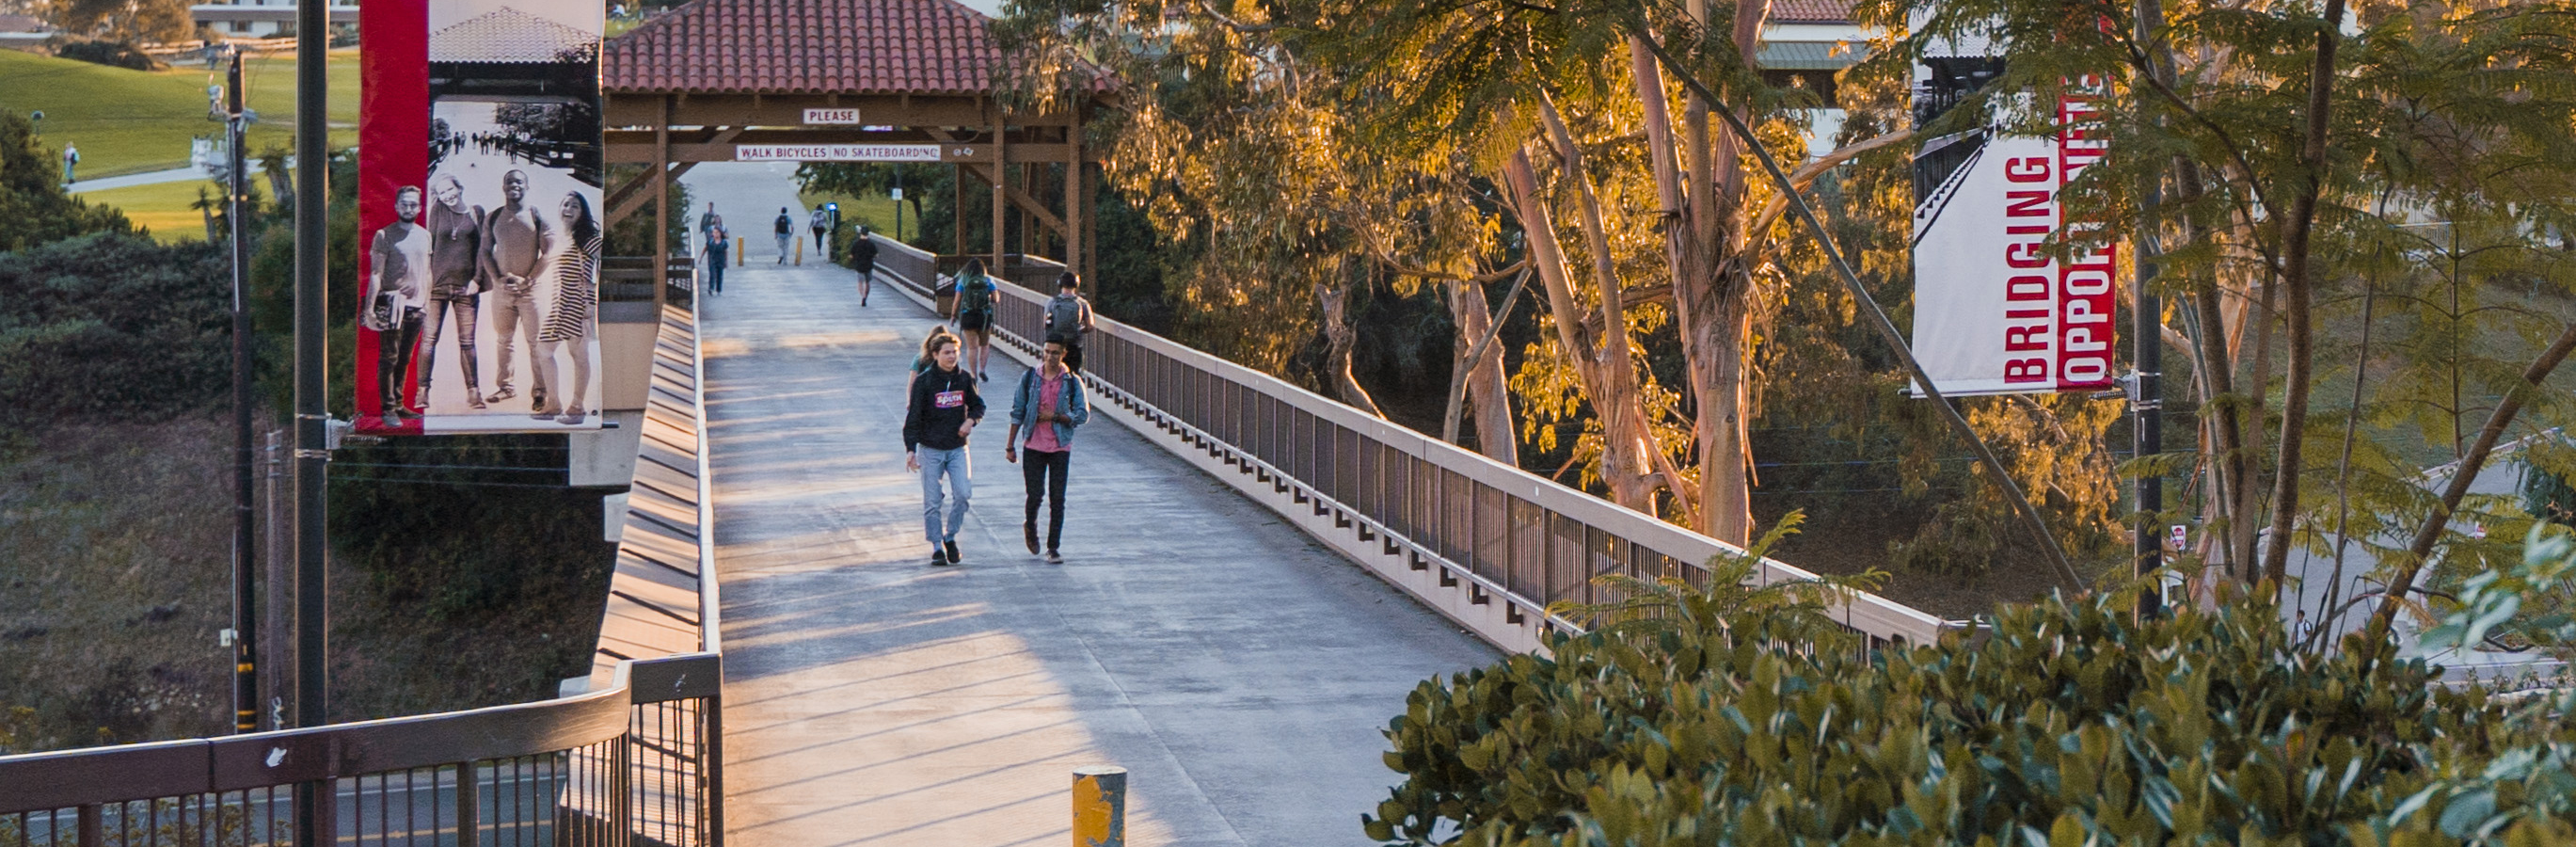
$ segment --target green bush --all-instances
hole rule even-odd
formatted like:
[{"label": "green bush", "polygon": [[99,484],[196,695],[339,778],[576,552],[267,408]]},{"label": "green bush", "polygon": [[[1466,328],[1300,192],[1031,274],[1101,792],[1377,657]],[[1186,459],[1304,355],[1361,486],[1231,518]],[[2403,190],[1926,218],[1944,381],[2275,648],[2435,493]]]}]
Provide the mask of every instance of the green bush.
[{"label": "green bush", "polygon": [[8,223],[0,229],[0,252],[13,251],[70,237],[104,231],[131,232],[133,227],[118,209],[102,206],[94,207],[66,193],[61,184],[59,149],[39,147],[26,114],[13,109],[0,112],[0,220]]},{"label": "green bush", "polygon": [[0,256],[0,419],[23,425],[34,421],[178,414],[222,403],[230,383],[230,303],[221,251],[199,242],[165,247],[140,236],[113,232],[72,238]]},{"label": "green bush", "polygon": [[55,44],[55,55],[62,58],[139,71],[158,71],[168,69],[169,65],[145,53],[132,42],[107,40],[62,40]]},{"label": "green bush", "polygon": [[[2429,687],[2433,671],[2419,661],[2365,665],[2360,641],[2331,656],[2293,652],[2271,602],[2240,598],[2214,614],[2190,610],[2141,624],[2133,620],[2134,594],[2109,594],[2000,609],[1985,637],[1952,636],[1939,645],[1872,649],[1860,637],[1819,619],[1813,596],[1783,607],[1693,598],[1667,605],[1659,626],[1615,624],[1585,635],[1550,638],[1547,651],[1419,686],[1389,727],[1387,763],[1407,777],[1363,824],[1370,837],[1389,843],[1504,845],[2009,845],[2565,843],[2576,737],[2558,717],[2566,704],[2510,706],[2481,692]],[[1721,578],[1742,576],[1745,566],[1715,561]],[[1713,596],[1744,594],[1724,581]]]}]

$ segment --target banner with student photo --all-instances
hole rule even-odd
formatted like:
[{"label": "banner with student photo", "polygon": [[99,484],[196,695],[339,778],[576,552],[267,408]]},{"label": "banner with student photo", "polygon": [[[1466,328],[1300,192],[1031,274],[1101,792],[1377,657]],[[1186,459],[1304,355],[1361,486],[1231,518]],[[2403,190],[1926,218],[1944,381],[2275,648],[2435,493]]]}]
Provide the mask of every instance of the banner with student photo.
[{"label": "banner with student photo", "polygon": [[[1945,396],[2096,391],[2114,385],[2117,248],[2105,242],[2061,258],[2057,245],[2099,224],[2068,219],[2059,195],[2063,187],[2105,154],[2094,93],[2079,83],[2060,99],[2050,135],[2030,136],[2005,133],[1997,122],[1925,140],[1913,163],[1916,203],[1913,231],[1915,298],[1912,349],[1927,375]],[[1913,112],[1918,130],[1947,114],[2001,73],[2003,63],[1975,48],[1928,56],[1916,69]]]},{"label": "banner with student photo", "polygon": [[357,431],[376,435],[597,429],[602,425],[598,330],[598,280],[603,241],[601,104],[598,61],[605,18],[602,5],[565,0],[370,0],[363,24],[359,200],[361,298],[357,357]]}]

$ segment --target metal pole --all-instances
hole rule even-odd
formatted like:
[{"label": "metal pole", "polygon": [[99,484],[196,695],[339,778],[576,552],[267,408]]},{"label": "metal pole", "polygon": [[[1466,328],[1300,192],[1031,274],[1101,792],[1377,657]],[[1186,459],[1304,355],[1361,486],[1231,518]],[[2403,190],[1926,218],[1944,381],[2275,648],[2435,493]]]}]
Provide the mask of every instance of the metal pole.
[{"label": "metal pole", "polygon": [[[2161,303],[2150,286],[2158,272],[2160,249],[2158,211],[2161,189],[2160,176],[2152,174],[2142,180],[2135,262],[2135,305],[2133,317],[2134,370],[2129,400],[2133,421],[2133,457],[2144,458],[2161,453]],[[2162,561],[2162,480],[2159,473],[2141,473],[2134,482],[2139,519],[2134,543],[2136,575],[2146,577],[2161,569]],[[2139,36],[2146,37],[2163,23],[2160,1],[2144,0],[2135,6]],[[2160,584],[2142,592],[2138,607],[2142,618],[2162,615],[2164,602]]]},{"label": "metal pole", "polygon": [[292,582],[286,551],[290,545],[285,504],[286,468],[286,430],[272,429],[266,432],[263,461],[265,465],[263,530],[264,594],[265,602],[262,641],[266,653],[262,663],[265,679],[265,730],[288,729],[286,693],[293,690],[293,640],[287,636],[293,603]]},{"label": "metal pole", "polygon": [[1072,843],[1078,847],[1124,847],[1124,820],[1127,769],[1114,766],[1090,766],[1076,769],[1073,773],[1072,822]]},{"label": "metal pole", "polygon": [[[328,4],[320,0],[304,0],[297,5],[297,152],[296,156],[294,350],[295,565],[297,588],[297,689],[295,719],[299,728],[327,724],[327,521],[326,517],[327,425],[327,206],[328,200],[327,95]],[[323,847],[336,836],[329,805],[336,793],[327,781],[299,783],[295,816],[296,842],[301,847]]]},{"label": "metal pole", "polygon": [[257,677],[258,607],[255,595],[254,550],[256,545],[254,505],[253,386],[253,328],[248,305],[249,293],[247,271],[250,259],[246,236],[243,66],[241,50],[234,48],[227,78],[228,216],[232,256],[234,400],[236,471],[236,496],[233,545],[235,658],[234,696],[237,734],[256,731],[260,697]]}]

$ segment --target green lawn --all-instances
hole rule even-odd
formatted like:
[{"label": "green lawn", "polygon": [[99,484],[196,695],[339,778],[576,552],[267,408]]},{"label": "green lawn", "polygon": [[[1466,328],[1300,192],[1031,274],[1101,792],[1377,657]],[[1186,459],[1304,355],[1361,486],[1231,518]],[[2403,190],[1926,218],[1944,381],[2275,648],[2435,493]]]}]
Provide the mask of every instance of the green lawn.
[{"label": "green lawn", "polygon": [[[97,178],[186,166],[192,137],[219,133],[221,125],[207,119],[205,86],[220,79],[197,63],[159,72],[143,72],[0,49],[0,108],[22,115],[41,110],[47,115],[38,128],[42,144],[58,151],[66,141],[81,149],[80,178]],[[245,68],[248,104],[262,119],[250,129],[247,149],[254,155],[267,147],[291,145],[295,112],[292,56],[253,58]],[[358,53],[344,50],[329,55],[331,141],[336,147],[354,143],[358,106]]]},{"label": "green lawn", "polygon": [[[222,195],[220,188],[209,182],[192,180],[103,190],[83,193],[80,197],[91,204],[118,207],[135,224],[149,229],[155,240],[165,243],[204,240],[204,218],[200,211],[191,207],[198,199],[200,190],[219,201]],[[255,196],[267,197],[266,181],[263,177],[252,180],[251,187]]]},{"label": "green lawn", "polygon": [[[860,197],[822,193],[800,192],[800,200],[809,210],[830,202],[839,202],[843,224],[853,226],[868,226],[891,235],[894,230],[896,202],[882,194]],[[920,225],[906,206],[904,224],[907,232],[918,235]]]}]

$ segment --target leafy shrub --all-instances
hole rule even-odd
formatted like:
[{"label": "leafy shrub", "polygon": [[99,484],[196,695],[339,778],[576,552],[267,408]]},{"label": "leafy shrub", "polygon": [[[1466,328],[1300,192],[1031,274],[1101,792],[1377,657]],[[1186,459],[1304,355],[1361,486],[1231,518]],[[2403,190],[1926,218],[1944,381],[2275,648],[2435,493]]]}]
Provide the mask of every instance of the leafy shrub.
[{"label": "leafy shrub", "polygon": [[0,228],[0,251],[13,251],[74,236],[105,231],[129,232],[134,228],[121,212],[111,207],[93,206],[66,193],[60,182],[59,151],[38,146],[26,113],[13,109],[0,112],[0,219],[9,225]]},{"label": "leafy shrub", "polygon": [[163,246],[132,234],[106,233],[69,239],[0,256],[0,422],[171,414],[221,402],[230,384],[230,305],[221,250],[201,243]]},{"label": "leafy shrub", "polygon": [[63,58],[140,71],[153,71],[166,70],[169,65],[143,52],[132,42],[104,40],[62,40],[53,45],[56,56]]},{"label": "leafy shrub", "polygon": [[[2133,621],[2134,595],[2116,593],[2000,609],[1985,637],[1951,636],[1938,645],[1873,649],[1857,635],[1816,619],[1811,597],[1791,610],[1711,599],[1674,603],[1658,627],[1614,625],[1580,636],[1550,638],[1547,651],[1419,686],[1390,726],[1388,764],[1407,778],[1362,824],[1370,837],[1392,843],[1502,845],[1828,845],[2349,844],[2565,843],[2576,735],[2549,710],[2437,687],[2423,662],[2367,662],[2360,641],[2331,656],[2292,652],[2271,601],[2240,598],[2215,614],[2186,609],[2167,619]],[[1742,577],[1745,565],[1715,561],[1721,577]],[[1723,581],[1711,595],[1743,594]]]}]

